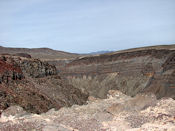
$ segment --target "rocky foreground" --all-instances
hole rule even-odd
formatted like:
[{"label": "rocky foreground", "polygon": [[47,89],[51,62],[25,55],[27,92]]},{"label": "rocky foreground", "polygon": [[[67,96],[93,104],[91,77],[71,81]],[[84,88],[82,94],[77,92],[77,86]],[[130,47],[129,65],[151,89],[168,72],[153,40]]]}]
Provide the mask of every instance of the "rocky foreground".
[{"label": "rocky foreground", "polygon": [[95,98],[91,96],[89,98],[88,104],[80,106],[78,105],[74,105],[70,108],[66,107],[61,108],[60,110],[56,111],[52,109],[45,113],[39,114],[41,115],[26,113],[20,106],[12,106],[2,112],[0,120],[0,130],[4,131],[13,130],[27,130],[58,131],[150,131],[175,131],[175,101],[171,98],[163,98],[157,101],[155,96],[151,94],[139,94],[134,97],[127,96],[118,91],[110,90],[107,99],[101,99]]}]

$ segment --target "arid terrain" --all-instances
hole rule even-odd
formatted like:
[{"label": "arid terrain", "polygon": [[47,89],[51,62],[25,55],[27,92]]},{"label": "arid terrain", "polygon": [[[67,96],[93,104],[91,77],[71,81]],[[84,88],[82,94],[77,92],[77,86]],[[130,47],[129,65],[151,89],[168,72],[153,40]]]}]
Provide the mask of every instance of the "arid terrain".
[{"label": "arid terrain", "polygon": [[0,54],[4,54],[8,53],[11,54],[26,53],[30,55],[34,58],[37,58],[43,60],[48,60],[63,59],[68,59],[75,58],[80,56],[79,54],[75,54],[61,51],[59,51],[47,48],[31,48],[33,49],[25,48],[9,48],[0,46]]},{"label": "arid terrain", "polygon": [[74,105],[70,108],[64,107],[57,111],[53,109],[49,110],[47,113],[43,113],[39,115],[26,113],[22,108],[17,106],[13,106],[4,111],[1,116],[0,121],[0,130],[6,131],[17,130],[26,130],[28,131],[32,130],[43,131],[166,131],[175,131],[175,101],[171,98],[167,98],[156,100],[155,96],[151,94],[139,94],[133,98],[125,95],[118,91],[110,90],[107,99],[99,99],[92,97],[90,97],[87,105],[77,106],[79,105]]},{"label": "arid terrain", "polygon": [[143,131],[175,131],[175,73],[175,45],[168,46],[157,46],[132,49],[97,55],[86,56],[62,52],[44,48],[36,49],[32,49],[10,48],[0,47],[0,115],[0,130],[5,131],[31,130],[52,131],[126,131],[124,130]]},{"label": "arid terrain", "polygon": [[57,73],[56,67],[48,64],[37,59],[23,57],[7,55],[1,55],[0,58],[0,109],[1,111],[13,105],[18,105],[24,108],[27,112],[40,113],[45,112],[52,108],[58,109],[64,106],[70,106],[74,104],[85,104],[88,96],[89,95],[81,93],[81,91],[66,82],[67,80],[60,77]]},{"label": "arid terrain", "polygon": [[169,46],[160,46],[141,48],[127,50],[105,54],[80,58],[73,61],[67,64],[66,64],[64,68],[60,68],[60,74],[68,78],[69,82],[75,86],[87,91],[92,95],[101,98],[106,98],[107,93],[109,89],[119,90],[127,95],[134,96],[138,93],[149,92],[156,94],[157,98],[168,97],[175,98],[175,83],[174,81],[175,77],[174,72],[175,74],[175,49],[173,45]]}]

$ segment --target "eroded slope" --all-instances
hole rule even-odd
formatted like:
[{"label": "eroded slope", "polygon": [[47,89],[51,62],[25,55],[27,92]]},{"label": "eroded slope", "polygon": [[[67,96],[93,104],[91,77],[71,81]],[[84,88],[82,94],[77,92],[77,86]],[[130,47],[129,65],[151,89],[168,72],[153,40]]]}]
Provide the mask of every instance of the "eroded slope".
[{"label": "eroded slope", "polygon": [[119,90],[128,95],[133,96],[141,92],[151,92],[156,94],[157,98],[161,98],[165,96],[175,98],[175,80],[174,82],[175,76],[174,74],[175,70],[175,51],[171,48],[155,47],[153,48],[144,48],[138,49],[100,55],[88,57],[84,57],[75,60],[67,64],[64,69],[60,71],[62,75],[66,76],[69,79],[70,83],[79,88],[83,91],[83,90],[87,90],[91,95],[102,98],[106,97],[108,90],[115,89]]},{"label": "eroded slope", "polygon": [[64,106],[70,106],[74,104],[81,104],[85,103],[88,96],[88,94],[83,94],[80,90],[75,88],[71,85],[65,80],[60,77],[57,73],[55,66],[53,66],[35,59],[8,55],[0,56],[0,109],[1,111],[13,105],[18,105],[24,108],[27,112],[40,113],[45,112],[52,108],[59,109]]}]

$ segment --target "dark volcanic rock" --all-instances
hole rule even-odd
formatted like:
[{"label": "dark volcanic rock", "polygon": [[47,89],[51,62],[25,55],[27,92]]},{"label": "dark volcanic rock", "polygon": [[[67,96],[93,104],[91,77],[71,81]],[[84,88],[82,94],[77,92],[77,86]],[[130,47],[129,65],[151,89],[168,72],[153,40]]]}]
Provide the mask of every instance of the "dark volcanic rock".
[{"label": "dark volcanic rock", "polygon": [[36,59],[23,59],[25,60],[20,60],[20,66],[22,70],[30,76],[34,78],[36,78],[48,76],[55,75],[57,74],[56,67],[45,62],[41,62],[40,60]]},{"label": "dark volcanic rock", "polygon": [[14,56],[18,56],[22,57],[31,58],[31,55],[30,55],[26,53],[17,53],[15,54],[14,55]]},{"label": "dark volcanic rock", "polygon": [[22,79],[24,76],[21,69],[13,59],[6,58],[5,56],[0,56],[0,83],[7,83],[12,80]]},{"label": "dark volcanic rock", "polygon": [[10,106],[17,105],[21,106],[23,109],[29,112],[36,113],[40,113],[45,112],[52,108],[59,109],[64,106],[70,106],[74,104],[85,104],[88,97],[88,94],[83,94],[80,90],[75,88],[63,79],[56,73],[56,69],[55,67],[48,64],[35,59],[31,59],[13,56],[6,55],[0,57],[0,110],[4,110]]}]

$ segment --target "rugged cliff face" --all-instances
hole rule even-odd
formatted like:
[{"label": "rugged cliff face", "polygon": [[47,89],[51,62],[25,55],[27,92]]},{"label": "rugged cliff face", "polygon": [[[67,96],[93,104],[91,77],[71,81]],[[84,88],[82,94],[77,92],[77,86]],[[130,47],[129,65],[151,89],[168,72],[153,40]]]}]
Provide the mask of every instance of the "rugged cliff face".
[{"label": "rugged cliff face", "polygon": [[87,90],[91,95],[102,98],[105,98],[108,90],[113,89],[117,89],[128,95],[133,96],[140,92],[151,92],[155,93],[158,98],[165,97],[170,97],[175,98],[175,80],[174,82],[175,76],[175,50],[160,48],[162,49],[156,48],[145,49],[141,49],[124,51],[100,55],[89,57],[84,57],[73,61],[66,65],[64,69],[60,71],[62,75],[66,76],[71,84],[82,89],[82,91]]},{"label": "rugged cliff face", "polygon": [[7,55],[1,55],[0,58],[0,110],[3,110],[13,105],[18,105],[24,108],[27,112],[40,113],[45,112],[52,108],[58,109],[64,106],[70,106],[74,104],[84,104],[89,94],[83,94],[80,90],[75,88],[59,76],[57,73],[55,66],[53,66],[35,59],[23,57]]},{"label": "rugged cliff face", "polygon": [[0,56],[0,84],[4,82],[5,83],[7,83],[12,80],[16,80],[18,79],[20,80],[24,77],[21,69],[13,60],[14,59],[10,59],[4,56]]}]

